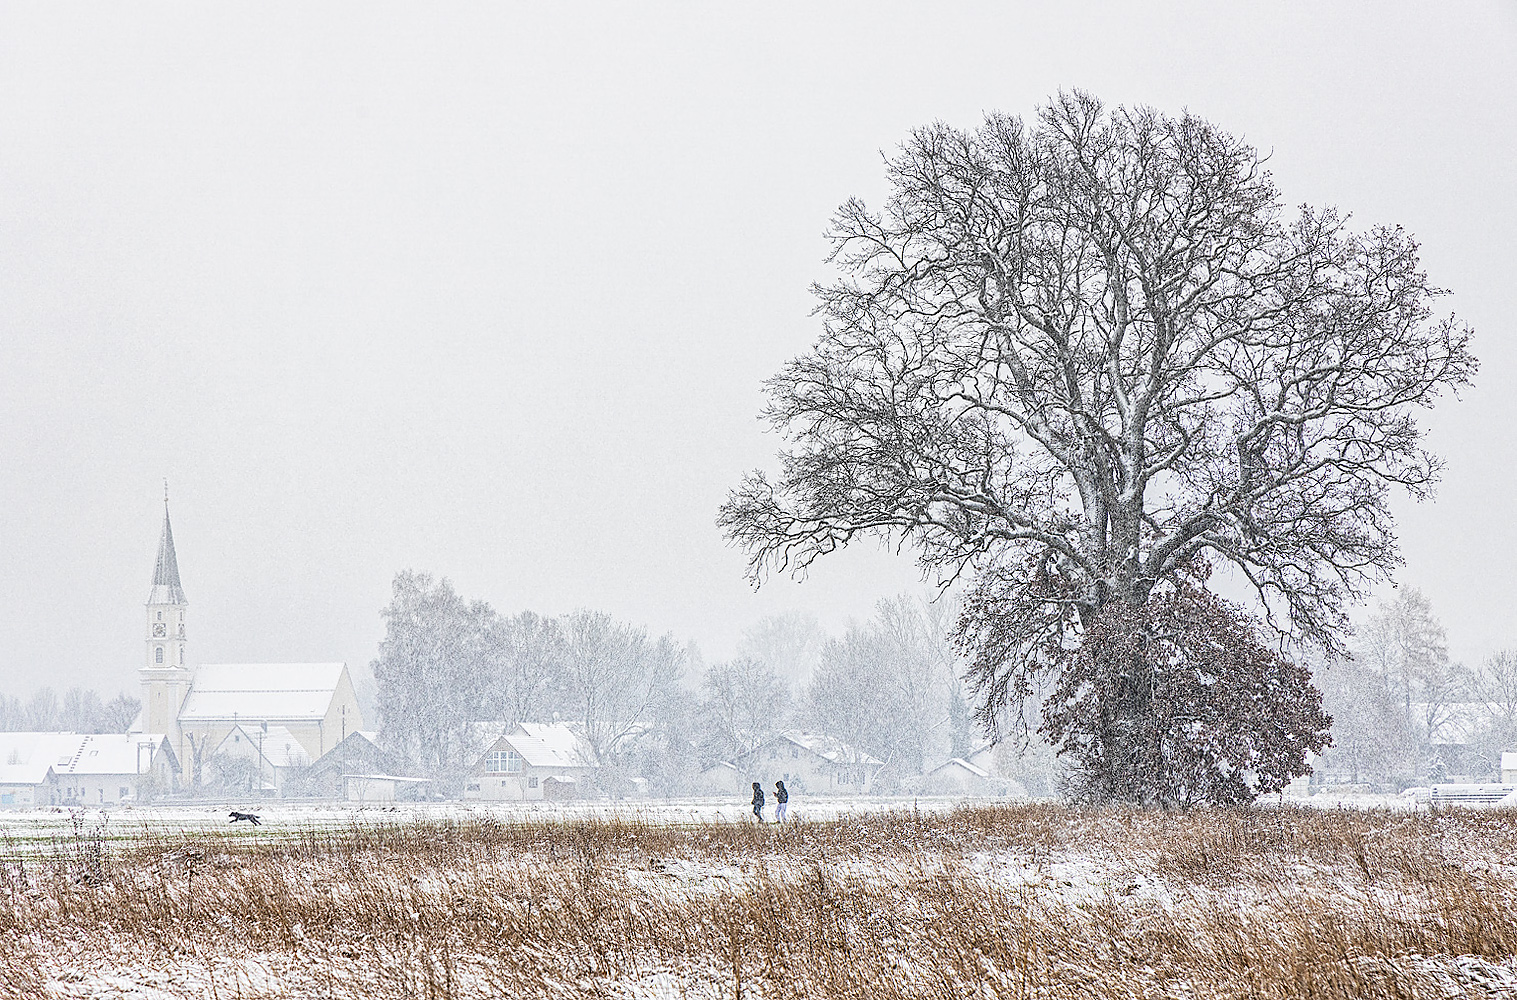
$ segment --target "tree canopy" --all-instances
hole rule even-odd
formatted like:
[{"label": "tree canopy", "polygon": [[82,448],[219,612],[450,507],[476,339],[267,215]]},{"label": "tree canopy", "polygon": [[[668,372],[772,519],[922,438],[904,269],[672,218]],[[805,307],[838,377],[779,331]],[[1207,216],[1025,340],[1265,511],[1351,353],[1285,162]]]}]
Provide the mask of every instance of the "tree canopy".
[{"label": "tree canopy", "polygon": [[1333,208],[1287,209],[1260,156],[1250,145],[1199,117],[1116,107],[1079,92],[1059,94],[1030,121],[993,114],[974,132],[937,124],[916,130],[886,166],[891,194],[879,212],[849,199],[830,225],[837,281],[814,287],[824,330],[815,346],[767,381],[767,419],[788,438],[777,477],[753,471],[724,503],[718,519],[730,539],[749,550],[752,576],[798,570],[859,536],[876,535],[913,546],[925,569],[945,583],[968,576],[974,583],[959,630],[983,698],[982,719],[993,722],[997,704],[1026,694],[1028,673],[1055,664],[1112,600],[1141,609],[1155,587],[1201,559],[1227,566],[1251,584],[1276,635],[1337,652],[1343,648],[1347,608],[1399,563],[1388,498],[1398,486],[1421,499],[1435,483],[1441,463],[1422,447],[1417,411],[1469,383],[1476,369],[1465,325],[1432,312],[1440,291],[1421,270],[1416,242],[1398,226],[1355,229]]}]

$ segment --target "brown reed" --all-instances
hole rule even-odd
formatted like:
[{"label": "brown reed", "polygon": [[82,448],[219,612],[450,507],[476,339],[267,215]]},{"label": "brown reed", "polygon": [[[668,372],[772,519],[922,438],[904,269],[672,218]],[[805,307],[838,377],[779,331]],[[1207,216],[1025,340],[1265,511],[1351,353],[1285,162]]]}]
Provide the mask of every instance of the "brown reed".
[{"label": "brown reed", "polygon": [[81,869],[75,852],[8,864],[0,878],[0,995],[43,996],[48,983],[75,982],[79,991],[108,975],[161,975],[154,988],[182,996],[375,998],[539,996],[682,996],[851,998],[1424,997],[1513,995],[1517,988],[1517,818],[1501,811],[1415,812],[1265,808],[1176,812],[1023,804],[968,807],[935,816],[904,810],[777,827],[724,823],[665,825],[622,819],[551,822],[447,821],[306,831],[265,840],[205,835],[149,838]]}]

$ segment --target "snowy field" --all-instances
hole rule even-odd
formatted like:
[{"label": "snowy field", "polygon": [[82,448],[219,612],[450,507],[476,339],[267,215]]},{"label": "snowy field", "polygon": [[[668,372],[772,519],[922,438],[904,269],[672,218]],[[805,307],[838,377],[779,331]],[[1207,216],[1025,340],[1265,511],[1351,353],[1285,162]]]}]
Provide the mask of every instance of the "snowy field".
[{"label": "snowy field", "polygon": [[756,828],[740,804],[713,800],[540,806],[454,805],[397,809],[288,806],[263,810],[264,827],[226,826],[224,808],[115,810],[97,838],[98,814],[78,817],[43,810],[0,814],[12,845],[30,844],[0,868],[0,996],[159,999],[197,997],[284,998],[539,997],[691,998],[1208,997],[1517,997],[1517,817],[1505,809],[1309,808],[1288,801],[1260,810],[1159,811],[870,798],[808,801],[793,826]]},{"label": "snowy field", "polygon": [[[733,798],[702,798],[508,803],[447,802],[362,805],[342,803],[245,802],[129,807],[43,807],[0,810],[0,856],[16,856],[49,850],[56,842],[84,834],[117,846],[206,833],[258,842],[311,831],[342,832],[353,828],[404,824],[493,820],[503,823],[544,823],[583,820],[616,820],[638,824],[687,825],[753,822],[748,803]],[[792,822],[828,821],[847,816],[900,810],[942,813],[957,808],[1002,804],[1006,801],[943,796],[856,796],[803,798],[792,803],[790,817]],[[1396,795],[1323,795],[1300,798],[1273,797],[1264,801],[1265,809],[1284,803],[1330,809],[1344,808],[1405,810],[1418,808],[1410,798]],[[261,826],[229,822],[230,810],[255,812]],[[773,822],[773,805],[766,807],[765,818]]]},{"label": "snowy field", "polygon": [[[209,833],[256,842],[312,831],[338,833],[363,827],[491,820],[503,823],[549,823],[582,820],[617,820],[630,823],[673,826],[754,822],[749,804],[734,798],[707,798],[503,803],[399,803],[385,806],[338,803],[244,802],[133,807],[49,807],[0,810],[0,853],[15,855],[49,850],[58,840],[97,835],[108,844],[121,845]],[[835,820],[842,816],[911,809],[939,813],[961,806],[989,803],[960,797],[861,797],[808,798],[791,804],[791,822]],[[229,821],[230,810],[254,812],[260,819],[259,827]],[[773,823],[773,805],[765,809],[766,820]]]}]

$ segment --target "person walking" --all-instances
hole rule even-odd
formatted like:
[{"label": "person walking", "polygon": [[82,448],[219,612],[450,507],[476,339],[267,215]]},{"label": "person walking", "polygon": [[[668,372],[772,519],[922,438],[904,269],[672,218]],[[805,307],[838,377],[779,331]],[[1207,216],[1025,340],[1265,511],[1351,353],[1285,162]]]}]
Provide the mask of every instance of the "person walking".
[{"label": "person walking", "polygon": [[759,782],[753,782],[752,811],[757,821],[763,823],[763,811],[765,803],[765,794]]},{"label": "person walking", "polygon": [[784,822],[788,809],[788,800],[789,796],[783,780],[776,782],[775,798],[776,806],[776,824]]}]

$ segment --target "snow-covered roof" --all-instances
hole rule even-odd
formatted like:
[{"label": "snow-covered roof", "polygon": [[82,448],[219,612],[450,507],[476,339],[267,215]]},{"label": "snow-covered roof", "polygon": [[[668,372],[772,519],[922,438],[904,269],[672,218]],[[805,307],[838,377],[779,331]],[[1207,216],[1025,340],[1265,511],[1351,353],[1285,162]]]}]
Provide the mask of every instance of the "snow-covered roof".
[{"label": "snow-covered roof", "polygon": [[954,757],[927,772],[930,776],[951,769],[961,769],[978,778],[988,779],[992,776],[984,769],[963,758]]},{"label": "snow-covered roof", "polygon": [[75,755],[69,764],[55,768],[56,774],[89,775],[143,774],[151,769],[154,758],[165,738],[162,734],[99,734],[83,736]]},{"label": "snow-covered roof", "polygon": [[195,670],[192,685],[178,716],[181,723],[272,720],[291,721],[318,721],[326,716],[345,668],[345,663],[229,664],[205,664]]},{"label": "snow-covered roof", "polygon": [[264,726],[251,724],[245,726],[239,724],[232,729],[217,747],[218,751],[241,738],[256,755],[261,752],[265,762],[274,767],[307,767],[311,762],[308,752],[286,727],[276,725]]},{"label": "snow-covered roof", "polygon": [[146,773],[151,768],[154,758],[166,738],[159,734],[84,734],[49,732],[0,732],[0,784],[39,784],[46,780],[49,769],[57,775],[113,775]]},{"label": "snow-covered roof", "polygon": [[582,751],[577,737],[566,725],[559,723],[548,725],[522,722],[519,726],[520,732],[506,736],[506,742],[521,755],[526,764],[537,767],[589,767],[586,756]]},{"label": "snow-covered roof", "polygon": [[12,732],[0,732],[0,785],[36,785],[45,782],[52,767],[66,765],[77,749],[81,737],[73,733]]},{"label": "snow-covered roof", "polygon": [[832,763],[847,764],[882,765],[883,761],[853,747],[834,737],[828,735],[811,733],[799,730],[786,730],[779,734],[781,738],[801,747]]}]

